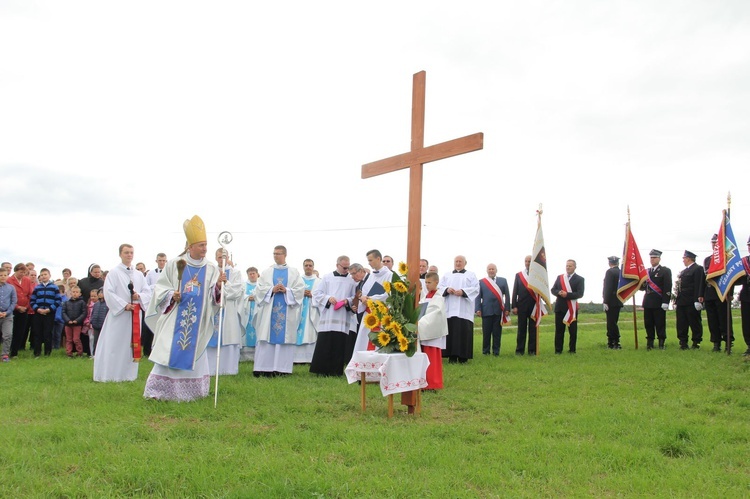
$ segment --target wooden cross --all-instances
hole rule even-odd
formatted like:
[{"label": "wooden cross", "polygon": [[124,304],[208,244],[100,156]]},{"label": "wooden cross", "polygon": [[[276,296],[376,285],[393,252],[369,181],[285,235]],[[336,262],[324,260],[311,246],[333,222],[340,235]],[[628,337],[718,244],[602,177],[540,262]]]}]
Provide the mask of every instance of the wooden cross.
[{"label": "wooden cross", "polygon": [[421,224],[423,164],[482,149],[483,145],[483,133],[478,133],[427,147],[424,147],[425,89],[426,75],[425,70],[413,75],[412,117],[411,134],[411,151],[395,156],[363,165],[362,174],[363,179],[403,169],[410,168],[409,201],[407,248],[408,280],[413,284],[419,283],[419,261],[421,257]]}]

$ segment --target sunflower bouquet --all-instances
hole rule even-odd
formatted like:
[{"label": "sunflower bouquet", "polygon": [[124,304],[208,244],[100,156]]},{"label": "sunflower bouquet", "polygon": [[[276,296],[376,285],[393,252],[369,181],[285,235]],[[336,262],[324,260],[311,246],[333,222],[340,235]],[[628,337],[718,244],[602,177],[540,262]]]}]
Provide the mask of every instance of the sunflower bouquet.
[{"label": "sunflower bouquet", "polygon": [[406,276],[409,267],[403,262],[399,262],[399,275],[394,272],[390,281],[384,282],[384,288],[388,296],[385,301],[367,299],[367,312],[363,319],[367,328],[370,329],[369,339],[381,353],[404,353],[409,357],[413,356],[417,349],[417,323],[419,311],[415,298],[415,291],[409,291],[410,283]]}]

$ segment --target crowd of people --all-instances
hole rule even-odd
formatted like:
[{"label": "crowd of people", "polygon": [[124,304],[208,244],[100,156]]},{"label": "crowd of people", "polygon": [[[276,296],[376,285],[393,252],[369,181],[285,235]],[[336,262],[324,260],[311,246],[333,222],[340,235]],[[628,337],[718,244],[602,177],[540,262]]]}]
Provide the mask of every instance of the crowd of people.
[{"label": "crowd of people", "polygon": [[[61,279],[53,281],[48,268],[36,269],[34,263],[2,264],[0,271],[0,328],[2,332],[2,362],[8,362],[28,346],[36,359],[64,346],[67,357],[94,357],[93,379],[104,383],[136,380],[139,360],[146,356],[154,365],[143,392],[146,398],[185,401],[208,396],[210,375],[237,375],[239,362],[251,361],[256,378],[291,375],[295,363],[309,364],[309,372],[323,376],[342,376],[354,352],[374,349],[364,317],[374,300],[386,301],[395,259],[374,248],[366,253],[367,267],[342,254],[335,260],[335,268],[321,277],[311,259],[304,260],[301,272],[287,263],[287,249],[280,244],[273,249],[274,264],[260,272],[257,267],[238,270],[223,247],[216,250],[213,261],[207,259],[206,229],[197,215],[183,224],[187,244],[184,253],[169,261],[163,252],[156,256],[156,268],[147,271],[144,263],[133,264],[134,248],[126,243],[119,247],[121,262],[107,273],[93,263],[86,278],[76,280],[66,268]],[[426,376],[428,390],[443,389],[442,362],[465,363],[473,358],[474,317],[482,318],[482,355],[500,355],[503,328],[516,316],[516,355],[536,355],[539,296],[528,284],[531,256],[525,257],[525,267],[514,276],[512,290],[492,262],[481,280],[468,268],[464,255],[454,258],[454,269],[441,277],[425,258],[418,263],[421,285],[419,331],[421,348],[430,360]],[[649,253],[651,263],[644,285],[643,314],[648,350],[666,348],[666,312],[674,302],[677,319],[677,337],[680,349],[699,348],[703,338],[702,313],[705,308],[714,351],[721,351],[721,343],[734,342],[727,329],[728,300],[721,301],[714,288],[706,284],[707,257],[703,267],[695,263],[696,255],[687,250],[673,291],[671,270],[661,265],[661,252],[654,249]],[[571,259],[551,284],[554,300],[554,352],[561,355],[568,330],[568,353],[576,353],[578,302],[585,290],[585,279],[576,273],[576,261]],[[607,341],[609,349],[621,349],[618,322],[622,303],[618,297],[619,257],[610,257],[603,288],[603,306],[607,320]],[[750,291],[746,274],[739,283],[744,285],[740,294],[743,336],[750,356]],[[750,256],[742,260],[750,276]]]},{"label": "crowd of people", "polygon": [[[676,336],[681,350],[699,349],[703,340],[703,320],[702,313],[705,309],[709,336],[713,352],[721,352],[724,344],[724,351],[732,349],[735,339],[731,326],[731,305],[734,299],[736,285],[743,285],[738,296],[741,312],[741,326],[743,338],[747,348],[743,355],[750,356],[750,255],[742,258],[743,272],[738,272],[739,277],[728,290],[726,297],[720,296],[716,286],[711,284],[708,274],[712,256],[707,256],[701,265],[696,263],[697,254],[687,249],[683,255],[684,268],[679,272],[673,286],[671,269],[661,265],[661,251],[654,249],[649,252],[650,265],[643,288],[645,292],[642,304],[647,343],[647,350],[667,348],[666,313],[672,303],[676,314]],[[603,290],[603,306],[607,320],[608,348],[620,349],[620,332],[617,324],[623,304],[617,296],[619,278],[618,257],[612,256],[608,258],[610,267],[605,274]],[[710,247],[717,249],[718,234],[713,234]],[[746,243],[750,253],[750,237]]]}]

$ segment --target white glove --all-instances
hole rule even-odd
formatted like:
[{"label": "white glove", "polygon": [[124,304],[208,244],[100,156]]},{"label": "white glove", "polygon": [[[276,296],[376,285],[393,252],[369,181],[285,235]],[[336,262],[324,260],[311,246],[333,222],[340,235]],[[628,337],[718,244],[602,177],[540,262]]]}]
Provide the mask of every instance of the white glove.
[{"label": "white glove", "polygon": [[607,304],[603,304],[603,308],[604,312],[607,312],[609,308]]},{"label": "white glove", "polygon": [[698,311],[701,311],[702,309],[703,308],[701,303],[699,302],[694,302],[695,309]]},{"label": "white glove", "polygon": [[663,303],[661,306],[662,310],[667,311],[669,306],[667,303]]}]

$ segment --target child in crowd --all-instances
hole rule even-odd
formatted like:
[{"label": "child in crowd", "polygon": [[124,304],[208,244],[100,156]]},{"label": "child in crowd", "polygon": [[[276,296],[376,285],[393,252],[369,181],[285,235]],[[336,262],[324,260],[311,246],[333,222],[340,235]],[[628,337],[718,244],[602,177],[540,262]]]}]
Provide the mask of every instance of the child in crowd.
[{"label": "child in crowd", "polygon": [[420,302],[420,314],[418,322],[418,336],[422,350],[428,357],[430,362],[426,375],[427,381],[426,390],[443,389],[442,351],[446,346],[446,337],[448,333],[447,317],[445,309],[445,301],[442,295],[437,292],[439,277],[437,273],[428,272],[425,277],[426,294],[424,299]]},{"label": "child in crowd", "polygon": [[75,346],[78,357],[83,357],[83,351],[80,336],[83,324],[85,320],[88,311],[87,305],[81,297],[80,287],[76,286],[70,286],[70,298],[63,306],[63,318],[65,326],[66,344],[66,353],[68,357],[73,357],[73,346]]},{"label": "child in crowd", "polygon": [[0,267],[0,333],[2,337],[2,362],[9,362],[10,358],[9,356],[10,352],[13,333],[13,322],[14,318],[13,313],[17,303],[17,294],[13,285],[6,283],[10,273],[6,268]]},{"label": "child in crowd", "polygon": [[108,313],[108,307],[105,300],[104,301],[103,289],[101,288],[97,290],[98,300],[93,307],[90,319],[93,335],[90,335],[90,340],[93,341],[92,346],[92,352],[95,352],[100,332],[103,326],[106,317]]},{"label": "child in crowd", "polygon": [[[52,348],[55,349],[62,347],[62,339],[64,335],[64,322],[62,316],[62,306],[57,308],[55,315],[55,322],[53,330],[53,335]],[[65,285],[61,284],[57,284],[61,295],[61,306],[69,299]]]},{"label": "child in crowd", "polygon": [[90,356],[93,357],[94,355],[94,347],[95,347],[91,333],[93,333],[90,320],[95,304],[99,301],[98,296],[98,290],[92,289],[90,292],[89,300],[87,306],[87,315],[84,322],[81,334],[88,337],[88,342],[90,346]]},{"label": "child in crowd", "polygon": [[45,356],[49,356],[51,352],[55,312],[57,308],[61,306],[61,296],[57,285],[50,281],[50,272],[47,268],[42,268],[38,276],[39,282],[32,293],[30,302],[35,315],[32,321],[32,334],[34,338],[33,346],[34,350],[34,357],[39,358],[41,354],[43,344]]}]

